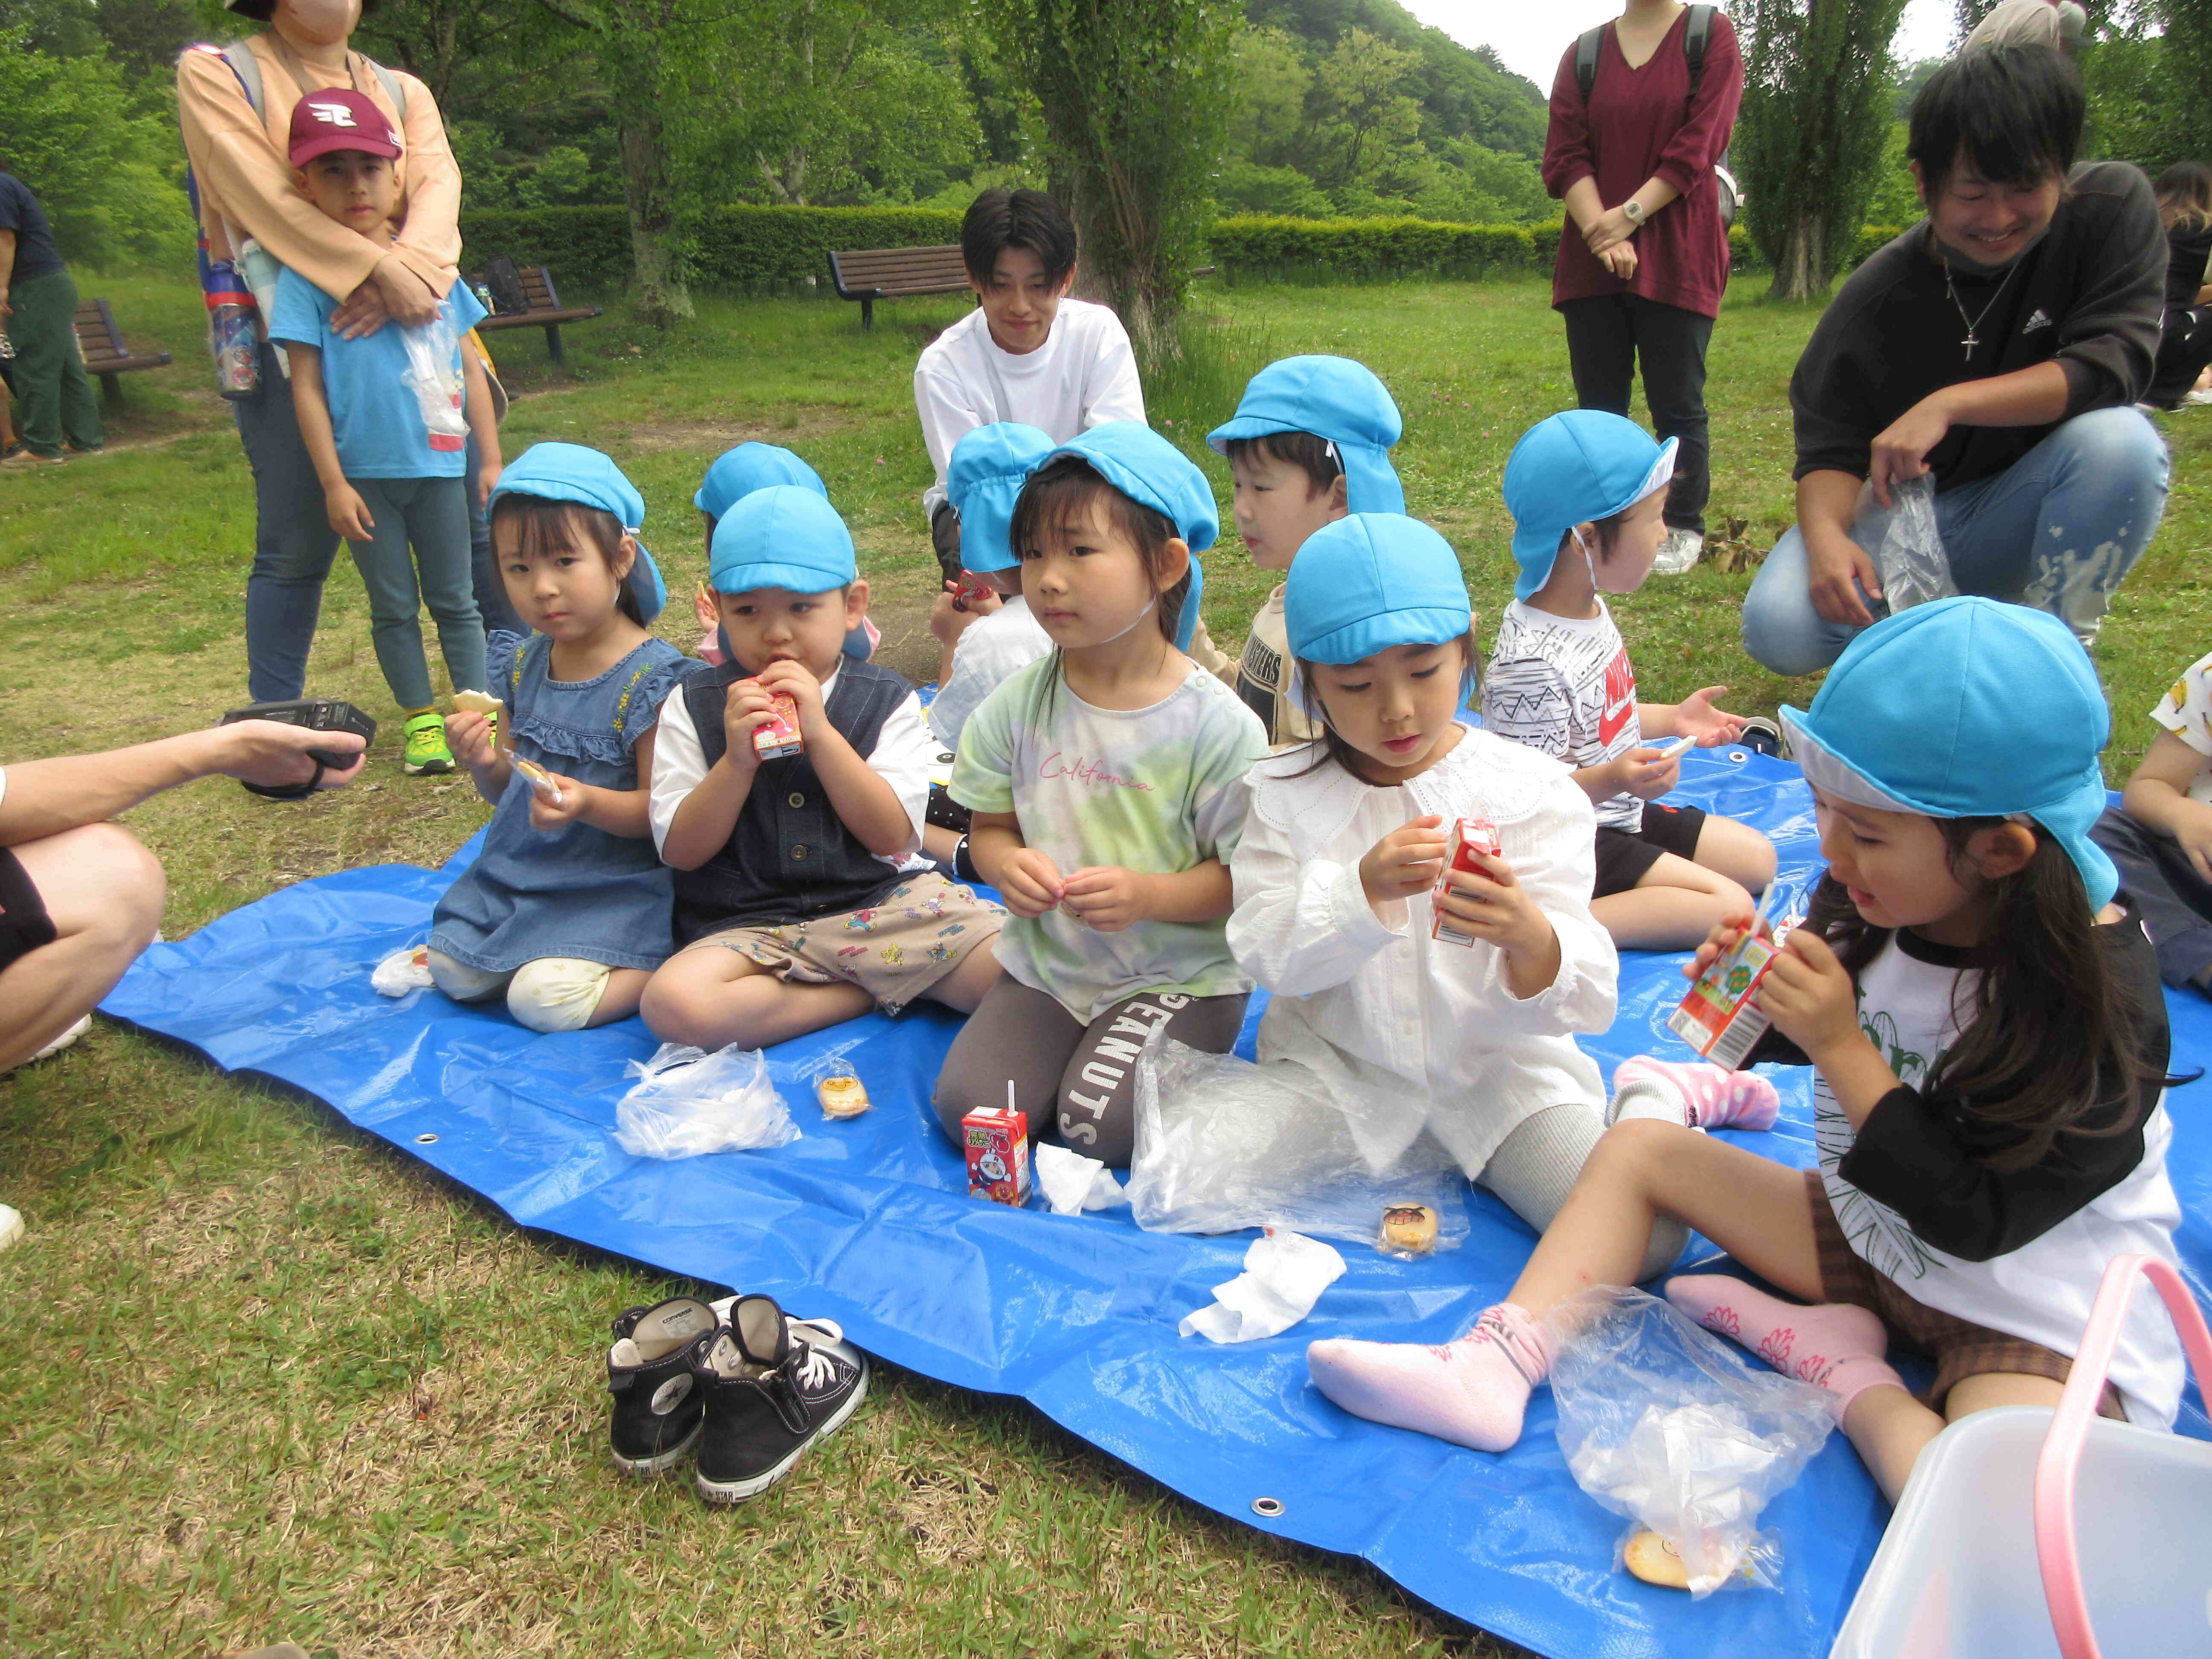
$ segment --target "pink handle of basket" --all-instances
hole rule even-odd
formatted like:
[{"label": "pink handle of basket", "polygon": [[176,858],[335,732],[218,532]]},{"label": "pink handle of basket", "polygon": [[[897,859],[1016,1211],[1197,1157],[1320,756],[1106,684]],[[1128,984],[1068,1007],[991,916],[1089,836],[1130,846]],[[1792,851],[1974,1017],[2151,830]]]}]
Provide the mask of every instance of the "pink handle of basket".
[{"label": "pink handle of basket", "polygon": [[2107,1266],[2065,1389],[2038,1459],[2033,1492],[2036,1547],[2048,1607],[2063,1659],[2101,1659],[2087,1613],[2078,1564],[2074,1499],[2080,1458],[2100,1399],[2138,1276],[2148,1278],[2166,1304],[2200,1385],[2212,1384],[2212,1334],[2176,1269],[2162,1260],[2139,1254],[2117,1258]]}]

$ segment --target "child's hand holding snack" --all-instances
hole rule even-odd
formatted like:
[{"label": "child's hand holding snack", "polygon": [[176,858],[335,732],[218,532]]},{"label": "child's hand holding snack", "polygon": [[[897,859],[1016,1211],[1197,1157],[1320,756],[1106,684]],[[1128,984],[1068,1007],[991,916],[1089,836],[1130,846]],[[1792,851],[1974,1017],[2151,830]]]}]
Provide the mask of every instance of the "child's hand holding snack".
[{"label": "child's hand holding snack", "polygon": [[1150,878],[1120,866],[1085,866],[1068,875],[1064,884],[1062,903],[1079,920],[1095,931],[1107,933],[1121,931],[1146,916],[1151,892]]},{"label": "child's hand holding snack", "polygon": [[1051,858],[1038,849],[1024,846],[1016,849],[1000,864],[995,884],[1009,907],[1017,915],[1035,920],[1060,905],[1066,893],[1066,883]]},{"label": "child's hand holding snack", "polygon": [[531,817],[533,828],[542,831],[556,830],[586,816],[598,792],[592,787],[550,773],[525,763],[517,763],[529,769],[526,773],[532,787]]},{"label": "child's hand holding snack", "polygon": [[1626,793],[1645,800],[1655,800],[1671,792],[1680,782],[1680,763],[1656,749],[1641,747],[1627,751],[1606,763],[1599,770],[1609,775],[1608,781],[1615,786],[1611,793]]}]

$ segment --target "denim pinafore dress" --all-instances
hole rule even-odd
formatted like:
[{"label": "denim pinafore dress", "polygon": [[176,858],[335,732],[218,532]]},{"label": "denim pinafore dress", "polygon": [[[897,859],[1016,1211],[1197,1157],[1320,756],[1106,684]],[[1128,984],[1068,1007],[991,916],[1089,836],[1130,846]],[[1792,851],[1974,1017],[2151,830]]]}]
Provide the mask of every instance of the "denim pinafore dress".
[{"label": "denim pinafore dress", "polygon": [[[495,808],[477,859],[451,886],[435,909],[429,946],[481,972],[509,972],[541,957],[569,957],[617,968],[654,969],[672,951],[671,872],[660,862],[653,837],[619,837],[580,822],[545,833],[530,822],[531,787],[519,774],[513,776]],[[659,640],[647,641],[611,669],[589,680],[569,682],[550,678],[550,639],[495,632],[487,644],[489,678],[504,696],[501,742],[558,775],[611,790],[632,791],[640,786],[635,743],[654,726],[662,701],[687,678],[705,666]]]}]

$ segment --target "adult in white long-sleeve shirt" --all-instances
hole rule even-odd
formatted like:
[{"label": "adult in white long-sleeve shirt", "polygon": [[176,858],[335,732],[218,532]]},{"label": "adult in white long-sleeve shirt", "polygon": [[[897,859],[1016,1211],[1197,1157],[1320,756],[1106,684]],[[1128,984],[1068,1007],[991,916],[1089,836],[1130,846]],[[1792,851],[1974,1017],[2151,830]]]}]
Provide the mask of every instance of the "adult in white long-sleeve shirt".
[{"label": "adult in white long-sleeve shirt", "polygon": [[[1593,808],[1562,763],[1455,721],[1458,694],[1473,666],[1470,611],[1456,556],[1434,530],[1401,515],[1354,514],[1310,538],[1285,582],[1285,625],[1300,685],[1323,736],[1258,763],[1248,776],[1252,804],[1231,865],[1236,903],[1227,936],[1238,965],[1273,994],[1258,1033],[1259,1059],[1300,1064],[1351,1108],[1362,1153],[1382,1167],[1425,1131],[1534,1228],[1549,1224],[1605,1127],[1603,1080],[1573,1036],[1606,1030],[1616,1013],[1618,953],[1589,906],[1595,873]],[[1441,906],[1434,890],[1449,828],[1462,817],[1494,824],[1501,854],[1476,876],[1457,877],[1443,918],[1473,938],[1468,945],[1431,937]],[[1680,1232],[1656,1243],[1655,1259],[1683,1243]]]},{"label": "adult in white long-sleeve shirt", "polygon": [[1117,316],[1107,307],[1066,297],[1076,270],[1077,241],[1073,226],[1055,199],[1041,191],[996,189],[977,197],[963,220],[962,253],[979,306],[924,349],[914,374],[915,398],[935,477],[922,500],[939,556],[949,578],[960,572],[958,514],[946,499],[947,471],[953,447],[973,428],[998,422],[1018,422],[1041,429],[1060,444],[1103,422],[1146,419],[1131,341]]}]

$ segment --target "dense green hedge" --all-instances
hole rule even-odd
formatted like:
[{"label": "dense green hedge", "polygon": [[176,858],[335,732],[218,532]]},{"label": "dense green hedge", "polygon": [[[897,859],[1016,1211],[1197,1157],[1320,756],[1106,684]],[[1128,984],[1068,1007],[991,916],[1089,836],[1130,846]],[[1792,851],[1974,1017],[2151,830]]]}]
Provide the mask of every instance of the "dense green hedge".
[{"label": "dense green hedge", "polygon": [[[1557,226],[1483,226],[1401,218],[1315,220],[1239,215],[1216,221],[1210,236],[1211,254],[1226,279],[1316,279],[1392,280],[1413,277],[1479,278],[1501,273],[1550,271],[1560,234]],[[1741,266],[1750,256],[1748,239],[1740,225],[1729,232],[1735,262]]]},{"label": "dense green hedge", "polygon": [[[1211,258],[1226,280],[1391,280],[1423,277],[1471,278],[1551,270],[1559,231],[1553,226],[1480,226],[1401,218],[1316,220],[1235,215],[1215,221],[1209,238]],[[686,223],[695,281],[758,288],[827,278],[827,252],[851,248],[941,245],[957,241],[961,215],[945,209],[732,206],[708,210]],[[463,212],[461,227],[470,264],[502,251],[526,264],[548,264],[562,285],[579,290],[617,291],[628,282],[631,252],[624,209],[595,206]],[[1863,228],[1848,263],[1852,268],[1899,233],[1893,226]],[[1735,264],[1741,269],[1753,258],[1748,239],[1741,223],[1729,233]]]},{"label": "dense green hedge", "polygon": [[[683,229],[690,246],[693,279],[705,283],[757,286],[827,278],[830,250],[950,244],[958,240],[961,216],[955,211],[910,208],[739,206],[713,209],[688,222]],[[463,212],[460,223],[469,265],[496,252],[508,252],[521,264],[550,264],[558,284],[580,289],[618,290],[629,280],[631,253],[626,211],[619,207],[597,206]]]}]

